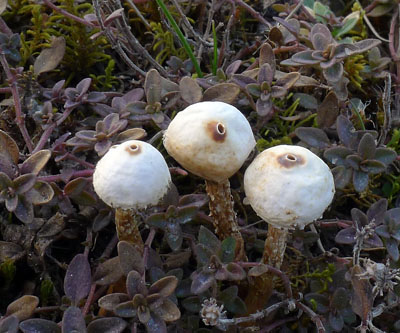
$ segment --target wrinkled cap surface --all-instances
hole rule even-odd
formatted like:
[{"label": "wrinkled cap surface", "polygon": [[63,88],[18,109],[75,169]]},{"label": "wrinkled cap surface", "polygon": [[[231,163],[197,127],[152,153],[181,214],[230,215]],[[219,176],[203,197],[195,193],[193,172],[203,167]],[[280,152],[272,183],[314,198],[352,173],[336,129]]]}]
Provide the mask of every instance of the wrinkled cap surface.
[{"label": "wrinkled cap surface", "polygon": [[118,145],[112,146],[109,151],[105,154],[97,164],[95,170],[93,177],[93,182],[94,188],[99,197],[107,204],[114,208],[131,209],[138,209],[145,208],[149,205],[156,205],[167,192],[171,182],[171,179],[168,167],[162,155],[158,150],[148,143],[136,140],[131,140]]},{"label": "wrinkled cap surface", "polygon": [[201,102],[191,105],[177,114],[170,124],[164,136],[164,145],[170,155],[181,164],[184,168],[197,175],[205,179],[219,182],[230,177],[238,171],[256,144],[250,125],[244,115],[237,109],[233,106],[222,102]]},{"label": "wrinkled cap surface", "polygon": [[245,172],[244,181],[245,192],[249,202],[253,209],[262,219],[276,227],[290,229],[297,226],[302,229],[308,224],[321,217],[323,213],[332,201],[335,191],[333,176],[328,166],[317,156],[307,149],[299,146],[280,145],[268,149],[259,154]]}]

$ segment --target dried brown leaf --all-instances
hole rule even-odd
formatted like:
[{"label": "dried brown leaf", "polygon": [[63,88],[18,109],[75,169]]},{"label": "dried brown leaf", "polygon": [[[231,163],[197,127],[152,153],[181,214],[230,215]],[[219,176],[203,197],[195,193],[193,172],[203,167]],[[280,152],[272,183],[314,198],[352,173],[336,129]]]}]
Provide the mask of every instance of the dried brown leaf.
[{"label": "dried brown leaf", "polygon": [[183,77],[179,83],[179,87],[181,95],[181,96],[187,103],[192,104],[196,103],[201,101],[202,94],[202,90],[198,83],[193,79],[192,78],[185,76],[187,77]]},{"label": "dried brown leaf", "polygon": [[219,101],[231,104],[235,101],[240,92],[240,87],[233,83],[222,83],[216,85],[209,88],[204,92],[203,99],[205,101]]},{"label": "dried brown leaf", "polygon": [[13,315],[19,319],[21,321],[30,318],[39,303],[39,298],[35,296],[29,295],[24,295],[8,305],[7,309],[6,316]]},{"label": "dried brown leaf", "polygon": [[50,71],[56,68],[64,57],[66,47],[66,43],[64,37],[60,36],[53,39],[52,43],[50,48],[42,50],[42,51],[39,55],[35,61],[34,66],[34,74],[37,76],[42,73]]}]

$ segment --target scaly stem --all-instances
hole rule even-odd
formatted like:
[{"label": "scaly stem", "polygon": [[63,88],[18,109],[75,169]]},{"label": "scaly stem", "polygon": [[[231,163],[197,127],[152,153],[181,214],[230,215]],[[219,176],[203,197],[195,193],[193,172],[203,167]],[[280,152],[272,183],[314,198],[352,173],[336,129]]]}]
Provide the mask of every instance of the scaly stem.
[{"label": "scaly stem", "polygon": [[240,232],[233,206],[234,205],[230,189],[230,184],[228,179],[227,179],[220,183],[212,181],[206,180],[206,190],[210,199],[209,204],[210,212],[213,219],[216,234],[222,240],[228,237],[234,237],[236,241],[235,258],[237,260],[241,260],[245,259],[244,241]]},{"label": "scaly stem", "polygon": [[[249,287],[249,292],[247,295],[245,302],[247,306],[248,313],[253,313],[264,308],[272,293],[274,286],[275,275],[267,271],[266,273],[254,278],[254,279]],[[263,256],[261,262],[279,269],[283,261],[286,245],[288,230],[284,229],[279,229],[269,225],[267,238],[265,242]]]},{"label": "scaly stem", "polygon": [[118,208],[117,207],[115,215],[115,222],[119,241],[126,241],[138,247],[139,250],[143,253],[144,248],[144,244],[138,228],[139,222],[137,216],[133,210],[126,210]]}]

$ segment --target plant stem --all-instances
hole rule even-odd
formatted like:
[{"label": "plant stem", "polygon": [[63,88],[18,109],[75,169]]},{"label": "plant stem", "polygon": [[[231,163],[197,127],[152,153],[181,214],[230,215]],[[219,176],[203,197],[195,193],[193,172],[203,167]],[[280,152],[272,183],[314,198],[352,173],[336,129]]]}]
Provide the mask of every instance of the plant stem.
[{"label": "plant stem", "polygon": [[203,74],[197,61],[197,60],[194,55],[191,48],[182,32],[166,6],[165,5],[163,1],[164,0],[156,0],[158,6],[159,6],[171,25],[178,37],[187,54],[192,62],[195,68],[197,74],[200,78],[203,77]]},{"label": "plant stem", "polygon": [[115,214],[115,221],[118,237],[120,241],[124,240],[138,247],[139,251],[143,253],[144,248],[144,244],[138,227],[139,223],[137,214],[132,210],[126,210],[117,208]]},{"label": "plant stem", "polygon": [[227,179],[220,183],[212,181],[206,180],[206,189],[210,199],[209,204],[211,216],[212,216],[216,234],[222,240],[228,237],[234,237],[236,241],[235,258],[237,260],[243,260],[245,257],[244,241],[239,229],[237,221],[236,214],[234,210],[229,180]]},{"label": "plant stem", "polygon": [[17,85],[17,81],[15,75],[12,73],[5,55],[1,47],[0,48],[0,61],[3,68],[5,72],[8,82],[9,82],[14,102],[14,106],[16,118],[16,123],[23,137],[28,150],[31,153],[33,150],[33,144],[25,125],[24,116],[22,113],[22,109],[20,101],[20,97]]}]

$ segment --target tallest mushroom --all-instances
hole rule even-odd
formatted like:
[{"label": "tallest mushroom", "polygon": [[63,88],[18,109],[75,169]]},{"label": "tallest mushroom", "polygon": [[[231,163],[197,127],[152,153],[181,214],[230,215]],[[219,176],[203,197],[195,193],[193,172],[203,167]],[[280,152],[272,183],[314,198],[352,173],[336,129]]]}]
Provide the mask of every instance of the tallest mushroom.
[{"label": "tallest mushroom", "polygon": [[210,199],[210,212],[214,222],[216,233],[221,240],[231,236],[236,239],[236,258],[241,259],[245,257],[243,239],[240,233],[233,207],[233,203],[230,188],[229,178],[238,171],[256,144],[250,125],[242,113],[234,106],[221,102],[202,102],[191,105],[177,114],[170,124],[164,135],[164,145],[169,154],[185,168],[194,174],[205,179],[207,192]]}]

